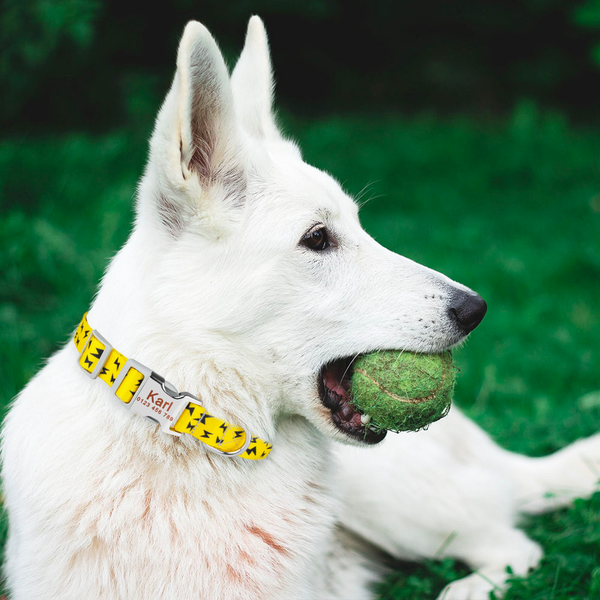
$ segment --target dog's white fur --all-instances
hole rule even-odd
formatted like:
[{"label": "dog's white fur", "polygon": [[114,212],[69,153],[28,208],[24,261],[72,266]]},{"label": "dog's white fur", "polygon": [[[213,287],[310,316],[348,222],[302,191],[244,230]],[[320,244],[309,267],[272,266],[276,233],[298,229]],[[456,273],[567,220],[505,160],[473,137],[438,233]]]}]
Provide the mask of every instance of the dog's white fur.
[{"label": "dog's white fur", "polygon": [[[215,42],[203,25],[193,22],[186,27],[178,53],[176,78],[156,121],[149,162],[139,190],[137,221],[129,241],[112,261],[88,319],[115,347],[199,396],[210,412],[245,426],[274,445],[265,461],[220,458],[207,453],[195,439],[166,437],[145,420],[126,413],[103,382],[90,380],[78,367],[73,342],[68,342],[18,396],[6,420],[3,435],[3,480],[10,527],[6,571],[13,600],[67,600],[358,599],[374,597],[368,585],[379,576],[362,551],[363,538],[397,557],[420,558],[445,555],[461,558],[479,572],[450,586],[443,594],[446,599],[482,599],[493,586],[504,584],[508,563],[518,575],[540,561],[541,549],[514,526],[517,510],[542,511],[591,492],[597,484],[600,437],[583,440],[548,458],[531,459],[504,451],[457,410],[423,433],[389,437],[373,449],[334,443],[351,441],[331,423],[331,414],[320,402],[316,382],[320,367],[336,358],[383,348],[436,351],[462,339],[447,312],[448,297],[463,286],[382,248],[360,228],[355,204],[332,178],[302,161],[298,148],[279,133],[271,113],[272,82],[266,35],[260,19],[252,17],[243,53],[231,79]],[[314,224],[325,224],[335,237],[335,248],[319,254],[297,244]]]}]

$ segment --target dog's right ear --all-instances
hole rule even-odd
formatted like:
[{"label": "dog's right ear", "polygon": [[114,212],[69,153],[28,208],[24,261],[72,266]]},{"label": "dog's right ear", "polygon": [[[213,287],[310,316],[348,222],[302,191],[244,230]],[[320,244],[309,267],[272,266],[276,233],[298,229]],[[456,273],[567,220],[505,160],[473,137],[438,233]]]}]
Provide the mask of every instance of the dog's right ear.
[{"label": "dog's right ear", "polygon": [[186,26],[179,47],[177,58],[177,70],[172,86],[160,111],[151,143],[150,161],[141,189],[140,214],[144,213],[144,196],[154,196],[154,210],[158,210],[161,221],[173,234],[183,228],[191,217],[214,227],[242,203],[245,195],[245,156],[238,136],[229,76],[223,57],[214,39],[202,24],[192,21]]}]

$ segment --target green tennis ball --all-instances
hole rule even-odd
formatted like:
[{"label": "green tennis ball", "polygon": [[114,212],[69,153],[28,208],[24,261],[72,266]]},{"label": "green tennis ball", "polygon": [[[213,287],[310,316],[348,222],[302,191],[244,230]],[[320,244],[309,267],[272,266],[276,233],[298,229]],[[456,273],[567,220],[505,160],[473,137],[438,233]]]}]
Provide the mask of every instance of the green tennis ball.
[{"label": "green tennis ball", "polygon": [[449,412],[455,381],[456,369],[449,351],[438,354],[418,354],[410,352],[388,350],[360,356],[355,362],[351,383],[352,405],[362,413],[371,416],[371,425],[377,430],[406,431],[417,431],[445,416]]}]

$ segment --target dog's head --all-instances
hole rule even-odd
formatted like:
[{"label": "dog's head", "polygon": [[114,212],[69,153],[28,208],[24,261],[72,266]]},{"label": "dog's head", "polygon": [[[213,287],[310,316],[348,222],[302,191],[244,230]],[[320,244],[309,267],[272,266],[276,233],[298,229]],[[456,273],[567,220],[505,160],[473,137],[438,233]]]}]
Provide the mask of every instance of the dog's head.
[{"label": "dog's head", "polygon": [[482,320],[486,305],[474,292],[442,275],[383,248],[360,227],[357,206],[332,177],[303,162],[298,146],[281,136],[272,113],[272,76],[266,35],[261,20],[254,16],[250,21],[245,47],[231,78],[218,47],[206,28],[194,21],[187,25],[178,51],[176,76],[156,122],[149,163],[140,190],[136,231],[145,231],[147,259],[160,292],[155,299],[156,318],[163,318],[180,341],[191,349],[200,344],[207,353],[213,347],[219,361],[250,365],[261,375],[265,398],[274,414],[302,414],[327,435],[343,440],[378,441],[382,436],[366,430],[348,402],[349,363],[358,354],[386,348],[426,352],[440,351],[461,341]]}]

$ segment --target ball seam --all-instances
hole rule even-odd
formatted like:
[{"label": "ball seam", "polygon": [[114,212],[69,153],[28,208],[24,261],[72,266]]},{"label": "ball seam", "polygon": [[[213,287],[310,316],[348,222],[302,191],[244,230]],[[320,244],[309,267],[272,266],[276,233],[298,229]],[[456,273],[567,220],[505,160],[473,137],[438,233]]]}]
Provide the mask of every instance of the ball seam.
[{"label": "ball seam", "polygon": [[381,392],[395,400],[405,403],[416,404],[431,400],[435,398],[437,394],[443,386],[446,374],[446,370],[442,364],[442,373],[438,387],[425,397],[415,398],[410,398],[406,396],[399,396],[388,390],[376,380],[371,377],[367,372],[360,368],[356,368],[354,372],[361,375],[373,383]]}]

